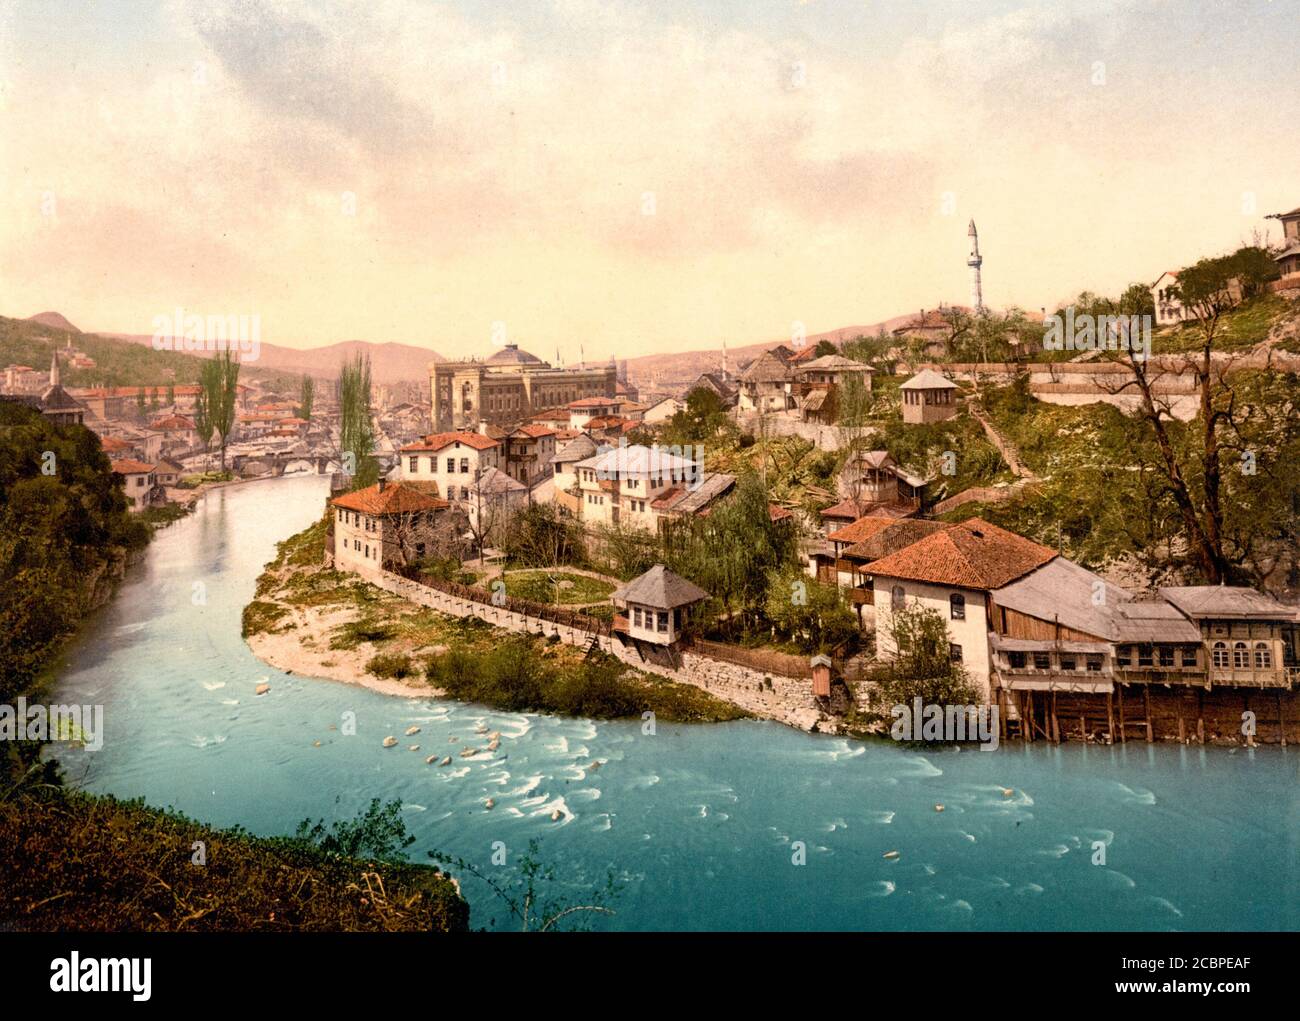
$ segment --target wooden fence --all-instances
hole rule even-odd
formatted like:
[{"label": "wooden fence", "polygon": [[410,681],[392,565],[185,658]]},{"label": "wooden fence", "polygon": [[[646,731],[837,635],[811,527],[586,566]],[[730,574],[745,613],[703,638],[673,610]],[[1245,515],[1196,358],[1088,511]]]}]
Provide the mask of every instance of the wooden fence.
[{"label": "wooden fence", "polygon": [[391,569],[394,573],[425,586],[458,598],[500,608],[506,611],[607,637],[611,635],[612,623],[587,613],[509,596],[503,592],[495,593],[488,590],[434,577],[410,567],[395,566]]},{"label": "wooden fence", "polygon": [[763,673],[800,678],[812,678],[812,670],[807,658],[768,650],[746,648],[699,638],[691,640],[690,651],[718,660],[735,664]]}]

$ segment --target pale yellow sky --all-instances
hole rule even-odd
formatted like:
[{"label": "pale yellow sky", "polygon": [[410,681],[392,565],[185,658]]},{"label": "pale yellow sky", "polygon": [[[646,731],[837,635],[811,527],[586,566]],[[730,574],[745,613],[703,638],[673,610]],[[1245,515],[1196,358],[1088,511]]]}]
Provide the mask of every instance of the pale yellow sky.
[{"label": "pale yellow sky", "polygon": [[797,321],[811,333],[967,299],[966,221],[980,226],[986,302],[1049,306],[1085,287],[1109,292],[1277,226],[1262,215],[1300,205],[1296,3],[1199,4],[1136,0],[1084,3],[747,3],[628,5],[566,0],[510,7],[474,2],[174,3],[0,6],[0,313],[17,317],[57,308],[84,329],[143,333],[177,305],[202,313],[261,315],[263,341],[306,347],[351,338],[424,344],[452,356],[489,353],[493,323],[543,358],[623,356],[783,338]]}]

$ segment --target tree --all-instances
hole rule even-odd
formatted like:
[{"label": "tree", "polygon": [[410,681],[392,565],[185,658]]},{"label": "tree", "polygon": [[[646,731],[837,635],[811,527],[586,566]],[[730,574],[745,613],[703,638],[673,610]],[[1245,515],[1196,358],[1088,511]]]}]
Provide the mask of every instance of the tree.
[{"label": "tree", "polygon": [[168,405],[174,409],[176,404],[175,388],[174,384],[169,384],[167,388],[166,399]]},{"label": "tree", "polygon": [[527,566],[549,566],[563,564],[581,565],[586,562],[587,556],[581,528],[577,523],[561,518],[552,504],[530,504],[512,517],[511,526],[501,538],[503,550],[510,560]]},{"label": "tree", "polygon": [[234,427],[237,407],[238,381],[241,366],[234,352],[229,349],[224,349],[212,358],[204,361],[200,373],[200,387],[206,403],[206,415],[219,439],[221,458],[221,470],[225,471],[225,455],[229,437]]},{"label": "tree", "polygon": [[841,646],[857,639],[860,633],[856,616],[846,604],[838,586],[819,582],[809,577],[800,566],[792,564],[769,572],[765,614],[778,634],[797,643],[805,653],[828,653]]},{"label": "tree", "polygon": [[828,339],[821,339],[817,344],[814,350],[814,358],[818,358],[826,356],[840,354],[839,349],[833,342]]},{"label": "tree", "polygon": [[375,443],[371,407],[371,369],[368,353],[358,352],[342,365],[337,386],[340,420],[339,446],[344,469],[352,474],[354,490],[374,484],[378,477],[378,464],[371,455]]},{"label": "tree", "polygon": [[207,388],[201,384],[196,396],[194,419],[197,434],[204,444],[206,466],[210,467],[210,462],[206,462],[206,458],[209,453],[211,440],[214,430],[214,424],[208,406]]},{"label": "tree", "polygon": [[1159,452],[1164,484],[1178,510],[1190,551],[1203,578],[1212,585],[1227,581],[1232,568],[1225,553],[1223,534],[1224,515],[1221,494],[1224,457],[1242,449],[1238,432],[1242,417],[1252,414],[1249,408],[1239,409],[1227,375],[1234,359],[1215,359],[1214,351],[1222,316],[1241,302],[1241,289],[1236,276],[1241,264],[1236,255],[1204,259],[1181,271],[1171,290],[1182,306],[1192,314],[1200,336],[1199,350],[1181,357],[1180,372],[1191,373],[1200,395],[1198,444],[1182,452],[1175,431],[1180,428],[1167,400],[1155,389],[1164,369],[1150,364],[1141,350],[1116,350],[1114,358],[1127,368],[1131,378],[1111,390],[1114,394],[1136,388],[1140,402],[1137,414],[1148,424]]},{"label": "tree", "polygon": [[914,604],[892,612],[890,626],[890,634],[896,651],[892,661],[871,676],[886,704],[907,704],[919,696],[927,705],[972,705],[982,700],[962,665],[952,661],[948,626],[942,615],[932,608]]},{"label": "tree", "polygon": [[296,416],[306,421],[311,421],[314,400],[314,379],[305,373],[302,378],[300,402]]}]

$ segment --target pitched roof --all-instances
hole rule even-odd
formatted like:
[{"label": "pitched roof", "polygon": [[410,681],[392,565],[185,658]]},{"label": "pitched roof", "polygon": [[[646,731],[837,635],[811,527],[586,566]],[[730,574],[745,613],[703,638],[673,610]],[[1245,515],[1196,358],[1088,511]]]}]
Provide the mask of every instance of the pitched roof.
[{"label": "pitched roof", "polygon": [[56,383],[48,387],[42,395],[42,409],[48,411],[73,410],[84,409],[82,405],[75,399],[60,385]]},{"label": "pitched roof", "polygon": [[127,458],[111,461],[112,471],[122,474],[136,474],[149,473],[155,470],[154,465],[136,460]]},{"label": "pitched roof", "polygon": [[851,521],[856,520],[864,515],[869,505],[867,501],[859,501],[851,499],[845,499],[838,503],[824,509],[819,514],[824,518]]},{"label": "pitched roof", "polygon": [[774,503],[769,503],[769,517],[771,522],[775,523],[793,518],[793,512],[786,508]]},{"label": "pitched roof", "polygon": [[1130,592],[1105,582],[1100,576],[1060,556],[993,592],[995,604],[1047,622],[1054,622],[1103,640],[1113,639],[1117,632],[1112,607],[1131,598]]},{"label": "pitched roof", "polygon": [[827,535],[828,541],[852,544],[863,542],[884,530],[899,523],[899,519],[875,515],[866,515],[843,527]]},{"label": "pitched roof", "polygon": [[659,478],[670,477],[685,480],[692,478],[700,469],[695,462],[680,457],[656,446],[652,448],[637,444],[610,448],[579,462],[575,467],[605,472],[609,478],[646,474]]},{"label": "pitched roof", "polygon": [[691,582],[677,575],[660,564],[653,567],[648,571],[613,592],[610,599],[626,602],[632,602],[658,609],[668,610],[709,598],[709,594]]},{"label": "pitched roof", "polygon": [[1116,605],[1114,615],[1114,640],[1118,642],[1159,643],[1177,642],[1198,643],[1202,640],[1199,628],[1188,620],[1171,604],[1163,601],[1126,602]]},{"label": "pitched roof", "polygon": [[745,382],[769,382],[784,381],[790,377],[790,369],[788,363],[774,351],[765,351],[752,362],[741,376],[741,380]]},{"label": "pitched roof", "polygon": [[735,476],[723,473],[703,472],[697,485],[682,484],[671,487],[652,502],[652,508],[662,513],[681,515],[704,513],[712,502],[730,490],[734,485],[736,480]]},{"label": "pitched roof", "polygon": [[494,467],[488,467],[480,476],[475,489],[485,495],[508,495],[514,493],[527,492],[528,487],[504,472]]},{"label": "pitched roof", "polygon": [[1245,587],[1207,585],[1203,586],[1159,587],[1158,594],[1191,619],[1213,618],[1228,619],[1262,618],[1290,620],[1295,618],[1295,608],[1289,607],[1258,591]]},{"label": "pitched roof", "polygon": [[551,459],[552,464],[562,464],[580,461],[596,453],[597,445],[591,437],[584,433],[580,433],[557,450]]},{"label": "pitched roof", "polygon": [[522,434],[533,439],[556,435],[556,430],[548,426],[534,423],[535,424],[524,424],[515,429],[510,435]]},{"label": "pitched roof", "polygon": [[580,410],[588,408],[603,407],[616,407],[620,402],[619,398],[612,397],[608,398],[604,397],[586,397],[571,402],[566,405],[567,409]]},{"label": "pitched roof", "polygon": [[125,440],[118,437],[110,436],[100,436],[101,448],[106,452],[115,452],[129,450],[132,445]]},{"label": "pitched roof", "polygon": [[872,372],[871,366],[838,354],[822,356],[811,361],[806,362],[799,367],[803,371],[849,371]]},{"label": "pitched roof", "polygon": [[409,486],[399,482],[376,484],[366,488],[345,494],[332,500],[331,505],[345,509],[357,511],[371,515],[385,515],[445,509],[451,505],[447,502],[424,494]]},{"label": "pitched roof", "polygon": [[885,518],[890,521],[890,526],[842,551],[841,556],[866,562],[881,560],[934,533],[953,526],[949,523],[917,518]]},{"label": "pitched roof", "polygon": [[902,384],[900,389],[956,389],[956,384],[941,374],[929,369],[924,369]]},{"label": "pitched roof", "polygon": [[940,585],[987,591],[999,588],[1041,566],[1057,556],[1053,550],[977,518],[973,518],[930,535],[868,566],[870,574]]},{"label": "pitched roof", "polygon": [[419,441],[401,447],[402,452],[432,451],[437,452],[457,442],[481,451],[498,446],[500,441],[479,433],[461,430],[427,435]]}]

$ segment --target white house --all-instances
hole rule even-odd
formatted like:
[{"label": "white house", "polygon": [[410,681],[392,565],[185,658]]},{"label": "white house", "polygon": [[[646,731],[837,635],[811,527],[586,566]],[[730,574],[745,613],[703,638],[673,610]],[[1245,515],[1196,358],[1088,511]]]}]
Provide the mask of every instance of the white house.
[{"label": "white house", "polygon": [[450,510],[448,501],[434,498],[410,486],[381,479],[376,485],[345,494],[330,501],[334,516],[334,565],[336,570],[375,573],[393,565],[412,564],[427,554],[433,540],[437,516]]},{"label": "white house", "polygon": [[685,609],[708,598],[708,593],[659,564],[613,592],[610,597],[618,611],[614,626],[615,630],[633,638],[661,645],[672,645],[681,637]]},{"label": "white house", "polygon": [[124,481],[124,492],[126,496],[129,510],[134,513],[142,511],[156,501],[155,465],[130,459],[111,460],[111,467],[113,472],[122,476]]},{"label": "white house", "polygon": [[616,397],[587,397],[569,403],[566,407],[569,413],[569,429],[584,429],[592,418],[619,417],[621,399]]},{"label": "white house", "polygon": [[975,517],[926,537],[862,568],[871,576],[878,656],[887,660],[898,652],[892,633],[895,611],[918,606],[938,611],[948,626],[951,659],[961,663],[986,702],[990,699],[992,604],[989,594],[1056,558],[1055,551]]},{"label": "white house", "polygon": [[650,405],[645,411],[641,420],[648,425],[657,425],[668,421],[679,411],[684,410],[686,406],[684,402],[672,397],[666,397]]},{"label": "white house", "polygon": [[434,483],[437,497],[466,506],[470,499],[471,491],[482,472],[489,468],[502,468],[502,445],[500,441],[476,432],[453,431],[429,435],[417,442],[403,446],[399,452],[400,481],[416,483]]}]

